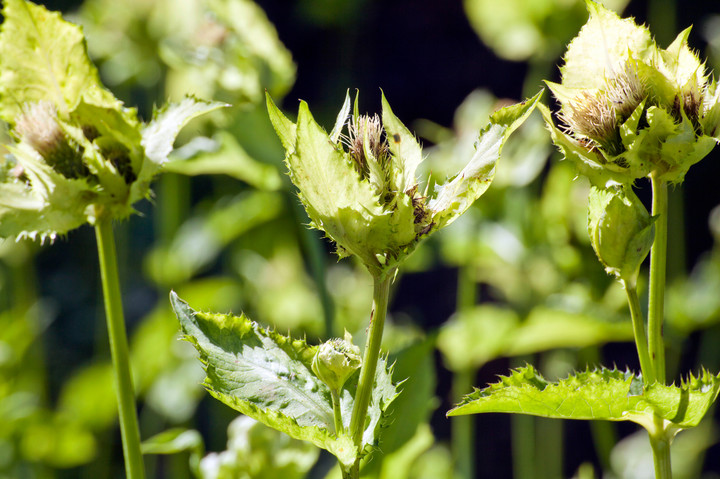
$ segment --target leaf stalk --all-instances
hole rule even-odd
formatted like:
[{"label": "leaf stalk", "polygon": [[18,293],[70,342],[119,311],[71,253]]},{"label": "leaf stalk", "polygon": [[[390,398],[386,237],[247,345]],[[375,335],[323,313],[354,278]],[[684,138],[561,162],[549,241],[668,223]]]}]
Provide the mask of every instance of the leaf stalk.
[{"label": "leaf stalk", "polygon": [[648,385],[657,381],[656,371],[649,354],[648,349],[648,340],[645,328],[644,319],[641,309],[636,285],[627,281],[623,280],[623,284],[627,295],[629,308],[630,309],[634,336],[644,383]]}]

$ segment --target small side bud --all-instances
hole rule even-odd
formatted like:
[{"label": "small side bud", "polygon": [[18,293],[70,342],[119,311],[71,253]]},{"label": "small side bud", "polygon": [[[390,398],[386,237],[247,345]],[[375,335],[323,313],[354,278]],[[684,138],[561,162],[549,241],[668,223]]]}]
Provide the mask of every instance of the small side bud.
[{"label": "small side bud", "polygon": [[352,337],[346,330],[344,339],[337,338],[331,339],[319,346],[318,350],[312,362],[312,369],[316,376],[320,379],[332,390],[339,391],[352,374],[361,366],[362,360],[359,347],[352,343]]},{"label": "small side bud", "polygon": [[607,272],[626,282],[635,283],[641,264],[648,255],[654,239],[654,221],[630,187],[618,186],[606,188],[592,187],[589,199],[588,230],[593,248]]}]

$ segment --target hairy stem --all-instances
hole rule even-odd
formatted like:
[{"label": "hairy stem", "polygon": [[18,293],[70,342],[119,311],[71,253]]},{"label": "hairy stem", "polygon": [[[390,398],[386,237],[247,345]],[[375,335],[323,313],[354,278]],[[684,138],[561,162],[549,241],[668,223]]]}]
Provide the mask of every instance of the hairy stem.
[{"label": "hairy stem", "polygon": [[360,377],[354,403],[350,426],[350,431],[354,443],[359,449],[362,444],[362,439],[365,428],[365,422],[374,384],[376,368],[378,362],[383,331],[387,311],[390,281],[393,277],[392,273],[374,277],[373,305],[365,349],[363,355],[363,360],[360,373]]},{"label": "hairy stem", "polygon": [[655,372],[655,377],[658,382],[665,383],[665,357],[663,333],[664,303],[667,250],[667,232],[668,222],[667,218],[668,204],[668,197],[667,184],[664,180],[658,179],[656,175],[652,173],[651,178],[653,195],[652,214],[656,218],[655,225],[655,237],[651,252],[648,315],[648,345],[649,353]]},{"label": "hairy stem", "polygon": [[119,418],[127,479],[144,479],[144,469],[143,460],[140,448],[140,438],[134,392],[131,375],[127,338],[119,282],[114,238],[111,216],[100,217],[95,227],[105,308],[108,333],[115,380],[115,386],[118,404]]},{"label": "hairy stem", "polygon": [[652,384],[657,380],[656,373],[648,351],[648,340],[645,329],[644,319],[641,310],[639,298],[638,298],[636,286],[626,281],[622,281],[627,295],[632,321],[634,337],[639,358],[644,384]]}]

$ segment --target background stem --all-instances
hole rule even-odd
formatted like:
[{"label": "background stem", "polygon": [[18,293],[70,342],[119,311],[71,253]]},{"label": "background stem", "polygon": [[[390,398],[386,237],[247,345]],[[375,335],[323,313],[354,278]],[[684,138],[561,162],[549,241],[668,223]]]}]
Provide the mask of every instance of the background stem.
[{"label": "background stem", "polygon": [[[452,441],[451,441],[454,463],[455,477],[458,479],[473,479],[475,476],[474,468],[475,456],[474,425],[475,415],[466,415],[452,418],[451,427]],[[456,371],[453,376],[452,390],[454,404],[459,404],[464,395],[468,394],[472,391],[472,387],[477,373],[477,369],[471,368],[466,370]]]},{"label": "background stem", "polygon": [[102,283],[110,348],[114,371],[116,392],[118,402],[119,418],[127,479],[144,479],[143,459],[140,450],[140,439],[137,414],[129,360],[129,355],[118,273],[115,247],[111,217],[107,216],[99,218],[95,227]]},{"label": "background stem", "polygon": [[665,358],[663,332],[664,304],[667,246],[667,227],[668,223],[667,216],[668,202],[667,183],[659,178],[653,173],[651,177],[653,195],[652,214],[656,218],[655,225],[655,237],[651,252],[648,315],[648,344],[649,354],[655,370],[656,380],[665,384]]},{"label": "background stem", "polygon": [[370,401],[380,349],[387,309],[390,283],[394,274],[389,274],[374,276],[373,304],[367,340],[364,352],[359,381],[351,418],[350,429],[355,445],[359,448],[362,443],[362,438],[365,427],[365,421]]}]

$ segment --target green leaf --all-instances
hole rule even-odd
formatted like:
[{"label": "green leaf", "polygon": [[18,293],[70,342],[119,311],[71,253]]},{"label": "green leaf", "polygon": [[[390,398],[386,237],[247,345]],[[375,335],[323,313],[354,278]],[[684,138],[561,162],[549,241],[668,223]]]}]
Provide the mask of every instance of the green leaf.
[{"label": "green leaf", "polygon": [[[631,372],[605,369],[581,372],[555,383],[548,382],[531,365],[512,371],[511,376],[503,376],[499,382],[466,396],[460,404],[448,412],[448,416],[454,416],[490,412],[518,413],[551,418],[591,420],[630,421],[640,424],[653,435],[664,431],[672,437],[679,430],[697,426],[720,392],[720,378],[705,371],[698,377],[691,376],[679,386],[668,386],[658,383],[643,387],[642,380]],[[658,427],[658,418],[662,424]]]},{"label": "green leaf", "polygon": [[147,157],[157,168],[167,161],[177,135],[183,127],[192,119],[203,114],[229,105],[218,102],[206,102],[191,97],[187,97],[179,103],[168,104],[162,109],[154,113],[153,120],[142,129],[142,143]]},{"label": "green leaf", "polygon": [[[172,292],[171,302],[187,340],[195,346],[204,365],[207,376],[204,383],[210,394],[231,407],[257,420],[294,438],[309,441],[333,454],[346,466],[353,464],[360,453],[347,434],[335,434],[331,395],[328,387],[312,373],[311,365],[317,349],[300,340],[295,340],[261,328],[246,317],[195,312]],[[369,419],[363,438],[362,448],[376,444],[379,430],[385,419],[388,407],[397,394],[385,362],[381,360],[376,377],[376,382],[368,414]],[[345,384],[341,394],[341,409],[344,425],[349,426],[353,402],[351,393],[357,381],[357,375]]]},{"label": "green leaf", "polygon": [[174,428],[162,432],[142,442],[141,449],[143,454],[175,454],[186,451],[190,453],[190,469],[196,477],[200,477],[200,461],[205,451],[204,441],[199,432],[195,430],[180,428]]},{"label": "green leaf", "polygon": [[77,106],[84,95],[92,95],[98,103],[115,103],[112,95],[103,89],[96,70],[88,58],[82,30],[77,26],[63,20],[59,13],[50,12],[43,7],[23,0],[6,0],[3,11],[4,21],[0,35],[0,117],[12,125],[24,104],[50,100],[56,107],[61,118],[65,118]]},{"label": "green leaf", "polygon": [[606,343],[612,341],[629,341],[633,339],[630,321],[618,322],[607,321],[586,313],[565,311],[560,309],[541,306],[536,306],[522,323],[516,312],[509,309],[490,305],[481,305],[474,308],[455,315],[441,327],[438,337],[438,347],[448,368],[454,371],[462,371],[478,368],[497,357],[513,357],[560,348],[577,348]]},{"label": "green leaf", "polygon": [[267,190],[276,190],[280,188],[282,183],[277,167],[258,161],[245,151],[233,134],[226,131],[220,131],[211,138],[199,137],[194,139],[174,152],[169,162],[164,165],[163,171],[192,176],[214,174],[224,174],[244,182],[256,188]]},{"label": "green leaf", "polygon": [[433,213],[433,221],[441,228],[451,223],[469,208],[471,204],[485,192],[494,178],[496,164],[500,156],[502,147],[512,133],[534,110],[543,92],[541,91],[533,97],[521,103],[501,109],[490,117],[490,123],[481,133],[475,144],[475,154],[468,164],[449,182],[439,187],[435,197],[427,204]]},{"label": "green leaf", "polygon": [[293,439],[246,416],[239,416],[230,423],[227,429],[227,449],[219,453],[210,453],[200,461],[199,467],[200,473],[198,477],[205,479],[304,479],[317,460],[320,451],[311,444]]},{"label": "green leaf", "polygon": [[[434,348],[434,341],[431,337],[410,346],[396,354],[391,355],[390,361],[394,363],[393,370],[393,376],[401,378],[406,378],[399,387],[403,391],[392,404],[392,414],[390,424],[382,431],[382,435],[379,439],[379,447],[382,452],[382,458],[375,458],[367,463],[363,469],[363,476],[367,475],[372,471],[378,472],[385,467],[387,460],[390,456],[404,447],[416,434],[420,433],[420,428],[428,422],[432,413],[438,404],[435,394],[436,381],[433,356]],[[396,477],[391,475],[387,477]]]}]

